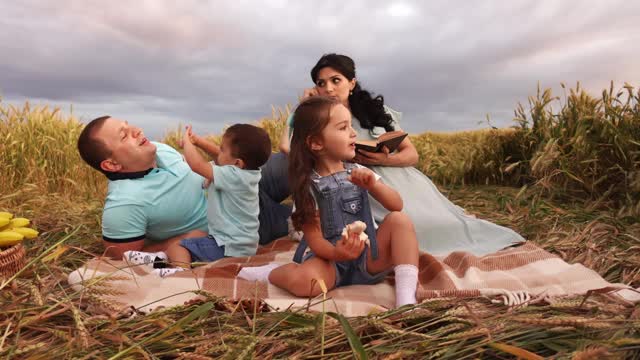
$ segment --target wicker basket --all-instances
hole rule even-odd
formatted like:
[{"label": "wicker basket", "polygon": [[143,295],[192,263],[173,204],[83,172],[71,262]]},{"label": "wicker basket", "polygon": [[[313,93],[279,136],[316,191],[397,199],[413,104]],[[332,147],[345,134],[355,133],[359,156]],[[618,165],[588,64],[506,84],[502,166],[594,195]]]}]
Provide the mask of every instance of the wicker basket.
[{"label": "wicker basket", "polygon": [[9,278],[25,266],[25,250],[21,243],[19,244],[12,246],[7,249],[0,251],[0,278]]}]

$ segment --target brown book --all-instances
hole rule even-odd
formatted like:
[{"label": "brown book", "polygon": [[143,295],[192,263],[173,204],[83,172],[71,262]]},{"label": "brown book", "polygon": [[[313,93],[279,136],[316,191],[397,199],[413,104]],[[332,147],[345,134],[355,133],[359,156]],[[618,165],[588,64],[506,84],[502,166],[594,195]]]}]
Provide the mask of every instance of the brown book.
[{"label": "brown book", "polygon": [[376,140],[357,140],[355,145],[356,147],[356,151],[361,150],[372,152],[382,152],[383,145],[387,147],[390,153],[395,151],[400,144],[408,134],[408,133],[401,131],[391,131],[383,134]]}]

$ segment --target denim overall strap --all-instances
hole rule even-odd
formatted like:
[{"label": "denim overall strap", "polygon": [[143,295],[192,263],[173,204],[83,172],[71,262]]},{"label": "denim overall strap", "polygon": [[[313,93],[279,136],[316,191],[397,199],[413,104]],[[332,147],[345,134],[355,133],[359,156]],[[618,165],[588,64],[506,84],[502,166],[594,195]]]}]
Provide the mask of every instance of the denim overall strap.
[{"label": "denim overall strap", "polygon": [[[346,171],[341,172],[322,177],[316,174],[311,175],[312,188],[320,213],[320,222],[324,238],[334,244],[342,237],[342,231],[346,225],[358,220],[363,221],[367,226],[366,231],[371,246],[372,256],[374,260],[378,258],[378,251],[375,228],[368,199],[368,192],[352,183],[347,179],[355,164],[345,163]],[[294,262],[300,263],[308,244],[303,237],[293,257]]]},{"label": "denim overall strap", "polygon": [[298,263],[298,264],[302,263],[302,259],[306,249],[307,249],[308,245],[304,236],[303,237],[300,241],[298,247],[297,247],[293,257],[293,262]]}]

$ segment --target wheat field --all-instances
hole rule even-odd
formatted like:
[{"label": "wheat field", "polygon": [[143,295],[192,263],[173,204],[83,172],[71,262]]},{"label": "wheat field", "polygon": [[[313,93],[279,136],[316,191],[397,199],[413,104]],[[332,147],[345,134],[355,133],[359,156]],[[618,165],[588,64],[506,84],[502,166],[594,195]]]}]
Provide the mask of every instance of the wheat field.
[{"label": "wheat field", "polygon": [[[601,293],[507,311],[483,299],[437,299],[419,305],[411,312],[392,311],[359,318],[334,318],[315,313],[273,312],[253,298],[239,303],[204,293],[205,300],[136,317],[96,315],[89,311],[92,304],[101,304],[100,295],[115,290],[101,284],[76,293],[66,283],[66,275],[100,252],[100,220],[107,179],[82,163],[74,145],[83,125],[74,117],[46,106],[0,104],[0,210],[31,218],[42,235],[26,242],[29,264],[14,278],[0,280],[0,357],[32,359],[131,359],[294,358],[416,358],[469,359],[482,358],[561,359],[640,358],[640,306],[621,305]],[[509,227],[569,262],[582,262],[609,281],[640,285],[640,92],[626,84],[617,90],[613,84],[596,98],[577,86],[559,97],[539,88],[526,104],[516,105],[513,128],[411,135],[420,155],[419,169],[431,177],[452,201],[478,216]],[[289,109],[273,107],[270,115],[255,122],[268,131],[276,146]],[[180,130],[168,129],[163,141],[175,145]]]}]

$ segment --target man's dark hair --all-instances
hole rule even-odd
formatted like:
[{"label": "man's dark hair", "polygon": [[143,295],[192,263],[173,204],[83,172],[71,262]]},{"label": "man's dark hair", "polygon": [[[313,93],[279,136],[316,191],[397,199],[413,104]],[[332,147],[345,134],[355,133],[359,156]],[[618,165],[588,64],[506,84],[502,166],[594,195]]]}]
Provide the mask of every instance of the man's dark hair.
[{"label": "man's dark hair", "polygon": [[232,156],[243,160],[247,170],[256,170],[261,166],[265,164],[271,154],[271,141],[267,132],[263,128],[248,124],[235,124],[228,128],[224,133],[224,137],[228,142]]},{"label": "man's dark hair", "polygon": [[103,173],[107,173],[100,167],[101,162],[111,156],[111,150],[108,149],[106,143],[94,135],[102,128],[105,121],[112,117],[107,115],[108,116],[102,116],[95,119],[88,123],[82,131],[78,139],[77,145],[78,151],[82,159],[89,165],[95,169]]}]

